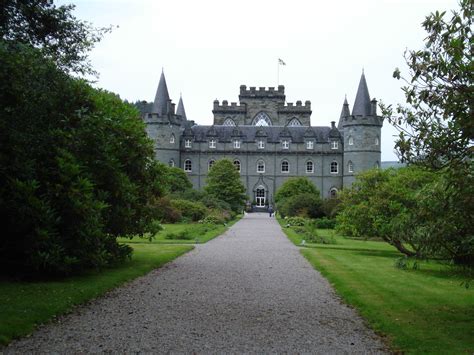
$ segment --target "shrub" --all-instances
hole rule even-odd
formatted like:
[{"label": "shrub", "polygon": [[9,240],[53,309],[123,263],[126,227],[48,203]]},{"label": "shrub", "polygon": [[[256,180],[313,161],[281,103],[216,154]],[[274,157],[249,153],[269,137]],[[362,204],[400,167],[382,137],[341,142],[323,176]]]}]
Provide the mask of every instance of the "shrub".
[{"label": "shrub", "polygon": [[294,177],[286,180],[280,187],[275,195],[275,201],[277,204],[282,201],[297,195],[302,195],[302,194],[319,196],[320,194],[319,190],[316,187],[308,178],[304,177]]},{"label": "shrub", "polygon": [[225,218],[221,215],[216,214],[212,214],[205,217],[205,218],[199,221],[199,223],[205,224],[216,225],[222,224],[226,223],[226,222]]},{"label": "shrub", "polygon": [[208,211],[206,207],[200,202],[194,202],[186,200],[181,200],[171,200],[171,205],[180,212],[183,217],[189,219],[193,221],[198,221],[204,217]]},{"label": "shrub", "polygon": [[336,225],[336,220],[334,219],[329,219],[326,217],[321,217],[323,218],[315,219],[314,221],[316,228],[323,229],[334,229]]},{"label": "shrub", "polygon": [[318,218],[323,216],[322,208],[322,201],[318,195],[304,194],[300,194],[290,197],[286,198],[279,203],[278,208],[279,212],[284,216],[298,216],[303,217]]},{"label": "shrub", "polygon": [[332,219],[336,216],[339,210],[340,206],[340,199],[338,198],[330,198],[328,199],[324,199],[322,202],[322,210],[325,216]]},{"label": "shrub", "polygon": [[293,226],[304,226],[306,223],[306,219],[302,217],[285,217],[285,221],[286,225]]},{"label": "shrub", "polygon": [[165,197],[158,199],[154,207],[157,211],[157,218],[166,223],[175,223],[182,219],[181,212],[171,204],[171,201],[169,197]]},{"label": "shrub", "polygon": [[193,239],[193,235],[188,230],[184,230],[176,233],[174,232],[167,233],[164,238],[170,240],[189,240]]}]

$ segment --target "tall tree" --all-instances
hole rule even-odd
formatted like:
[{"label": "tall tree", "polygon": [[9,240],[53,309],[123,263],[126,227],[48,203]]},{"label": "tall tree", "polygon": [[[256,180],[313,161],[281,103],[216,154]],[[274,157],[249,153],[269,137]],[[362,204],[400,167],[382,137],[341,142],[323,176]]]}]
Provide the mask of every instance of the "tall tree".
[{"label": "tall tree", "polygon": [[222,159],[215,162],[209,172],[207,179],[207,184],[205,187],[205,191],[210,195],[218,199],[226,202],[231,206],[234,211],[239,211],[241,210],[246,199],[244,186],[240,179],[240,175],[232,162],[228,159]]}]

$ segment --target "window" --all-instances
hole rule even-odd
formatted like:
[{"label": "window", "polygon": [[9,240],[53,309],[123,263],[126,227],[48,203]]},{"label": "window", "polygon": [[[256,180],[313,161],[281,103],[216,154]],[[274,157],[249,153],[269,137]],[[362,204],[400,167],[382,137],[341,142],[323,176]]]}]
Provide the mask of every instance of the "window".
[{"label": "window", "polygon": [[374,165],[375,168],[380,168],[380,164],[377,160]]},{"label": "window", "polygon": [[234,166],[238,172],[241,172],[241,164],[239,160],[234,160],[234,163],[233,161]]},{"label": "window", "polygon": [[294,118],[290,120],[288,124],[288,126],[301,126],[301,122],[296,118]]},{"label": "window", "polygon": [[260,112],[260,113],[256,115],[253,121],[252,125],[259,126],[271,126],[272,124],[272,123],[269,117],[266,113],[262,112]]},{"label": "window", "polygon": [[215,139],[211,139],[210,141],[209,139],[209,148],[216,148],[216,141]]},{"label": "window", "polygon": [[312,141],[307,141],[306,144],[306,149],[313,149],[314,147],[314,142]]},{"label": "window", "polygon": [[193,171],[192,170],[192,164],[191,160],[187,159],[186,161],[185,159],[184,166],[184,171],[189,172]]},{"label": "window", "polygon": [[353,164],[350,160],[348,163],[348,172],[353,173]]},{"label": "window", "polygon": [[175,142],[175,135],[173,134],[171,134],[170,139],[170,144],[174,144]]},{"label": "window", "polygon": [[191,148],[191,141],[190,139],[186,139],[185,142],[185,148]]},{"label": "window", "polygon": [[215,162],[215,160],[211,159],[208,163],[208,170],[212,170],[211,169]]},{"label": "window", "polygon": [[351,135],[348,140],[348,144],[351,145],[355,144],[354,143],[353,137]]},{"label": "window", "polygon": [[314,171],[314,165],[312,161],[307,161],[306,164],[306,173],[313,173]]},{"label": "window", "polygon": [[264,173],[265,171],[265,165],[264,161],[260,160],[257,163],[257,173]]},{"label": "window", "polygon": [[289,149],[289,141],[287,140],[283,140],[282,143],[282,148],[285,149]]},{"label": "window", "polygon": [[170,167],[175,167],[175,163],[173,159],[171,159],[168,164],[169,164]]},{"label": "window", "polygon": [[332,162],[331,163],[330,168],[330,172],[334,174],[337,174],[338,172],[338,163],[334,161]]},{"label": "window", "polygon": [[331,149],[338,149],[338,141],[334,140],[332,141],[331,142]]},{"label": "window", "polygon": [[379,144],[379,138],[377,137],[375,137],[374,143],[377,147]]},{"label": "window", "polygon": [[263,140],[259,140],[258,143],[258,148],[260,149],[264,149],[265,147],[265,142]]},{"label": "window", "polygon": [[234,149],[240,149],[241,144],[240,140],[234,140],[233,145]]},{"label": "window", "polygon": [[330,189],[329,193],[329,197],[332,199],[336,198],[337,196],[338,190],[334,187]]},{"label": "window", "polygon": [[288,173],[289,171],[289,165],[288,161],[284,160],[286,161],[282,161],[281,166],[281,172],[284,173]]},{"label": "window", "polygon": [[230,118],[229,118],[225,119],[225,120],[223,124],[225,126],[236,126],[235,122]]}]

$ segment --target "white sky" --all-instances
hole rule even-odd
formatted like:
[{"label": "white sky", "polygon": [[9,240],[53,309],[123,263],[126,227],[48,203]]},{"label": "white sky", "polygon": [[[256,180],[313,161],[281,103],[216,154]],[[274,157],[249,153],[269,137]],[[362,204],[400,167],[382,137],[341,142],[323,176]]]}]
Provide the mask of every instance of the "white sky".
[{"label": "white sky", "polygon": [[[98,26],[119,25],[98,44],[90,56],[93,67],[101,74],[95,86],[109,90],[130,101],[153,100],[162,68],[164,69],[171,98],[177,104],[181,92],[188,118],[200,124],[212,124],[212,107],[214,99],[237,102],[240,84],[251,86],[277,86],[277,58],[283,59],[287,65],[280,67],[280,84],[284,85],[288,102],[311,100],[313,112],[311,122],[313,126],[329,125],[331,121],[338,121],[345,93],[352,108],[362,69],[364,68],[370,95],[388,104],[405,102],[400,87],[403,83],[392,78],[394,68],[399,67],[406,73],[403,55],[404,49],[422,49],[425,33],[420,24],[430,12],[437,10],[450,10],[458,7],[456,0],[340,0],[336,1],[302,0],[285,1],[275,0],[241,0],[237,1],[193,0],[82,0],[70,1],[60,0],[58,4],[73,3],[77,6],[75,15]],[[398,160],[393,150],[395,130],[385,122],[382,132],[382,161]]]}]

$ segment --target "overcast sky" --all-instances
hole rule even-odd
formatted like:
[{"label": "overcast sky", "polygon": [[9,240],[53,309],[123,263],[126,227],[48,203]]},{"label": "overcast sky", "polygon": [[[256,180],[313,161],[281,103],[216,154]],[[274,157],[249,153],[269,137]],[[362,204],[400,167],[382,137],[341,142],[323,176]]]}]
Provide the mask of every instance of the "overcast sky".
[{"label": "overcast sky", "polygon": [[[75,15],[98,26],[119,25],[98,44],[90,56],[93,67],[101,74],[95,86],[117,93],[128,101],[153,100],[162,68],[165,74],[171,98],[177,103],[181,92],[188,118],[200,124],[212,124],[212,110],[213,100],[237,102],[240,84],[259,87],[277,86],[278,57],[285,62],[287,66],[280,66],[279,83],[285,86],[287,102],[311,100],[313,112],[311,122],[313,126],[327,126],[332,121],[338,121],[345,94],[352,109],[361,73],[364,68],[371,97],[392,104],[403,102],[402,83],[392,78],[394,68],[399,67],[406,73],[403,55],[405,49],[422,49],[425,33],[420,24],[430,12],[437,10],[450,10],[458,7],[456,0],[359,0],[317,1],[241,0],[237,1],[193,0],[106,0],[57,1],[58,4],[73,3],[77,6]],[[395,130],[385,123],[382,132],[382,161],[397,160],[393,150]]]}]

